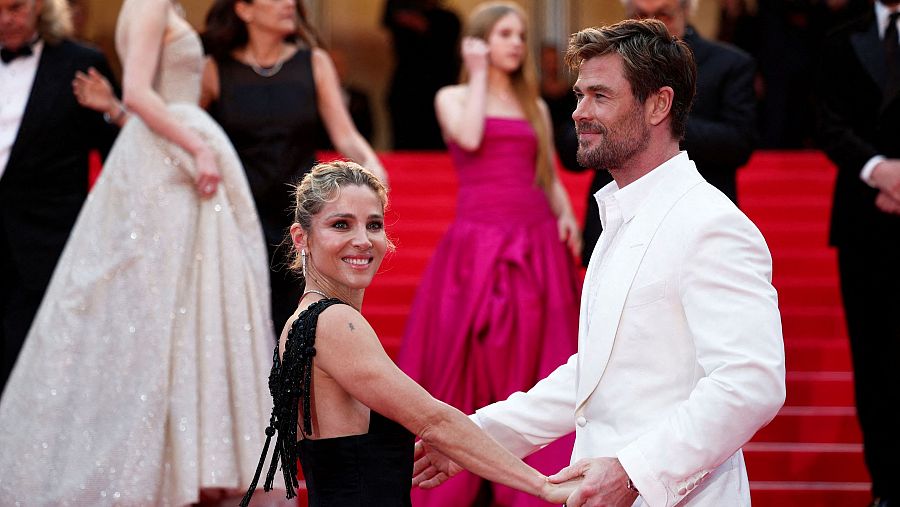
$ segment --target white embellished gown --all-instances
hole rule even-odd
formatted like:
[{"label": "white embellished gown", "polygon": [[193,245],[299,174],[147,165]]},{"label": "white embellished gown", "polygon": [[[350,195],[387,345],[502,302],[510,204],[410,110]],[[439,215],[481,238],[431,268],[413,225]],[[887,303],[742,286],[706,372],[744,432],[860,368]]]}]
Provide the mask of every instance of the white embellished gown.
[{"label": "white embellished gown", "polygon": [[198,105],[202,60],[200,40],[192,30],[164,44],[155,85],[174,117],[200,134],[216,150],[222,181],[214,198],[200,200],[193,184],[194,161],[184,151],[159,137],[134,115],[122,130],[74,228],[0,402],[0,505],[177,505],[197,503],[201,488],[247,488],[256,468],[272,404],[267,385],[274,343],[270,324],[267,254],[254,205],[239,159],[222,129]]}]

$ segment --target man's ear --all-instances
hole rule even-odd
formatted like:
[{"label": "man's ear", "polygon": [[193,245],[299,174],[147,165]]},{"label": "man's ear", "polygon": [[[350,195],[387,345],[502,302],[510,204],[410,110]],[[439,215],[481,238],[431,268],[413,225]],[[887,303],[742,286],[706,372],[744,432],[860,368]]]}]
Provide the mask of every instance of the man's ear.
[{"label": "man's ear", "polygon": [[664,86],[650,95],[645,103],[645,113],[647,121],[652,125],[656,126],[662,123],[666,118],[670,116],[674,98],[674,90],[668,86]]},{"label": "man's ear", "polygon": [[290,234],[294,248],[299,251],[301,250],[308,249],[308,236],[300,224],[295,223],[290,226]]}]

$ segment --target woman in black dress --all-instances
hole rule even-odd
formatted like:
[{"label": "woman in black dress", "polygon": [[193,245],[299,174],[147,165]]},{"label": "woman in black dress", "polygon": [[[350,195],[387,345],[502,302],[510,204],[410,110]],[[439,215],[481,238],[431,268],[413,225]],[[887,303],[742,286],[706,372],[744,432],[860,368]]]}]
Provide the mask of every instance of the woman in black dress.
[{"label": "woman in black dress", "polygon": [[333,63],[325,50],[320,48],[314,31],[308,22],[302,2],[295,0],[216,0],[208,12],[203,40],[209,58],[205,66],[201,104],[224,129],[232,142],[243,164],[258,211],[269,250],[271,295],[273,323],[277,335],[295,308],[300,294],[296,277],[287,269],[287,247],[281,245],[287,228],[291,223],[291,190],[315,163],[315,145],[321,119],[335,148],[343,155],[363,165],[386,183],[386,174],[373,150],[355,127],[344,103],[339,80]]},{"label": "woman in black dress", "polygon": [[360,313],[364,293],[390,245],[384,230],[385,189],[376,177],[353,162],[338,162],[316,165],[296,190],[295,223],[290,227],[291,241],[297,257],[292,267],[303,275],[306,289],[275,350],[269,384],[274,398],[274,409],[257,475],[243,502],[248,503],[263,468],[272,437],[277,435],[265,485],[270,486],[280,461],[290,499],[297,485],[297,457],[301,461],[311,507],[377,505],[381,507],[409,507],[415,435],[478,475],[559,504],[563,503],[577,484],[556,485],[491,440],[458,410],[437,400],[398,369],[385,352],[372,328]]}]

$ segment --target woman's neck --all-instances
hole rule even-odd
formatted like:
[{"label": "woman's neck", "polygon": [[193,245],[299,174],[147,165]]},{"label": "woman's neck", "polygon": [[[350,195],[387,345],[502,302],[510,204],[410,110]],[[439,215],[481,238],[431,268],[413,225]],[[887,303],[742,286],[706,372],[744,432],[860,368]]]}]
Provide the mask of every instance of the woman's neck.
[{"label": "woman's neck", "polygon": [[307,281],[306,285],[304,289],[304,294],[312,293],[325,297],[338,299],[354,307],[357,311],[361,310],[365,289],[354,289],[337,287],[330,284],[320,282],[311,276]]},{"label": "woman's neck", "polygon": [[250,32],[248,42],[244,48],[245,55],[256,64],[263,67],[270,67],[276,65],[283,55],[287,44],[282,36],[278,34],[273,34],[256,30]]},{"label": "woman's neck", "polygon": [[488,75],[488,91],[493,94],[502,96],[505,95],[513,95],[514,92],[510,75],[494,67],[490,67]]}]

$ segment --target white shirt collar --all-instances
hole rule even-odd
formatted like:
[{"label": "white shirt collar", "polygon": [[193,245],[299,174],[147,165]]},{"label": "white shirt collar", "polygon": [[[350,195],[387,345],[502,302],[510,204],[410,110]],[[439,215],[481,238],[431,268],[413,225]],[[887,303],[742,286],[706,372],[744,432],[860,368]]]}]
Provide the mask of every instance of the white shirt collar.
[{"label": "white shirt collar", "polygon": [[[875,8],[875,12],[877,23],[879,38],[883,40],[887,29],[891,13],[897,11],[900,7],[889,8],[878,1],[874,1]],[[900,19],[897,20],[898,24],[900,24]],[[899,25],[897,29],[900,29]]]},{"label": "white shirt collar", "polygon": [[615,181],[608,184],[594,194],[600,210],[601,222],[605,222],[605,209],[610,200],[615,200],[621,211],[623,222],[628,223],[646,200],[657,185],[665,176],[673,166],[686,163],[689,159],[686,151],[680,151],[679,153],[650,171],[640,178],[620,189]]}]

